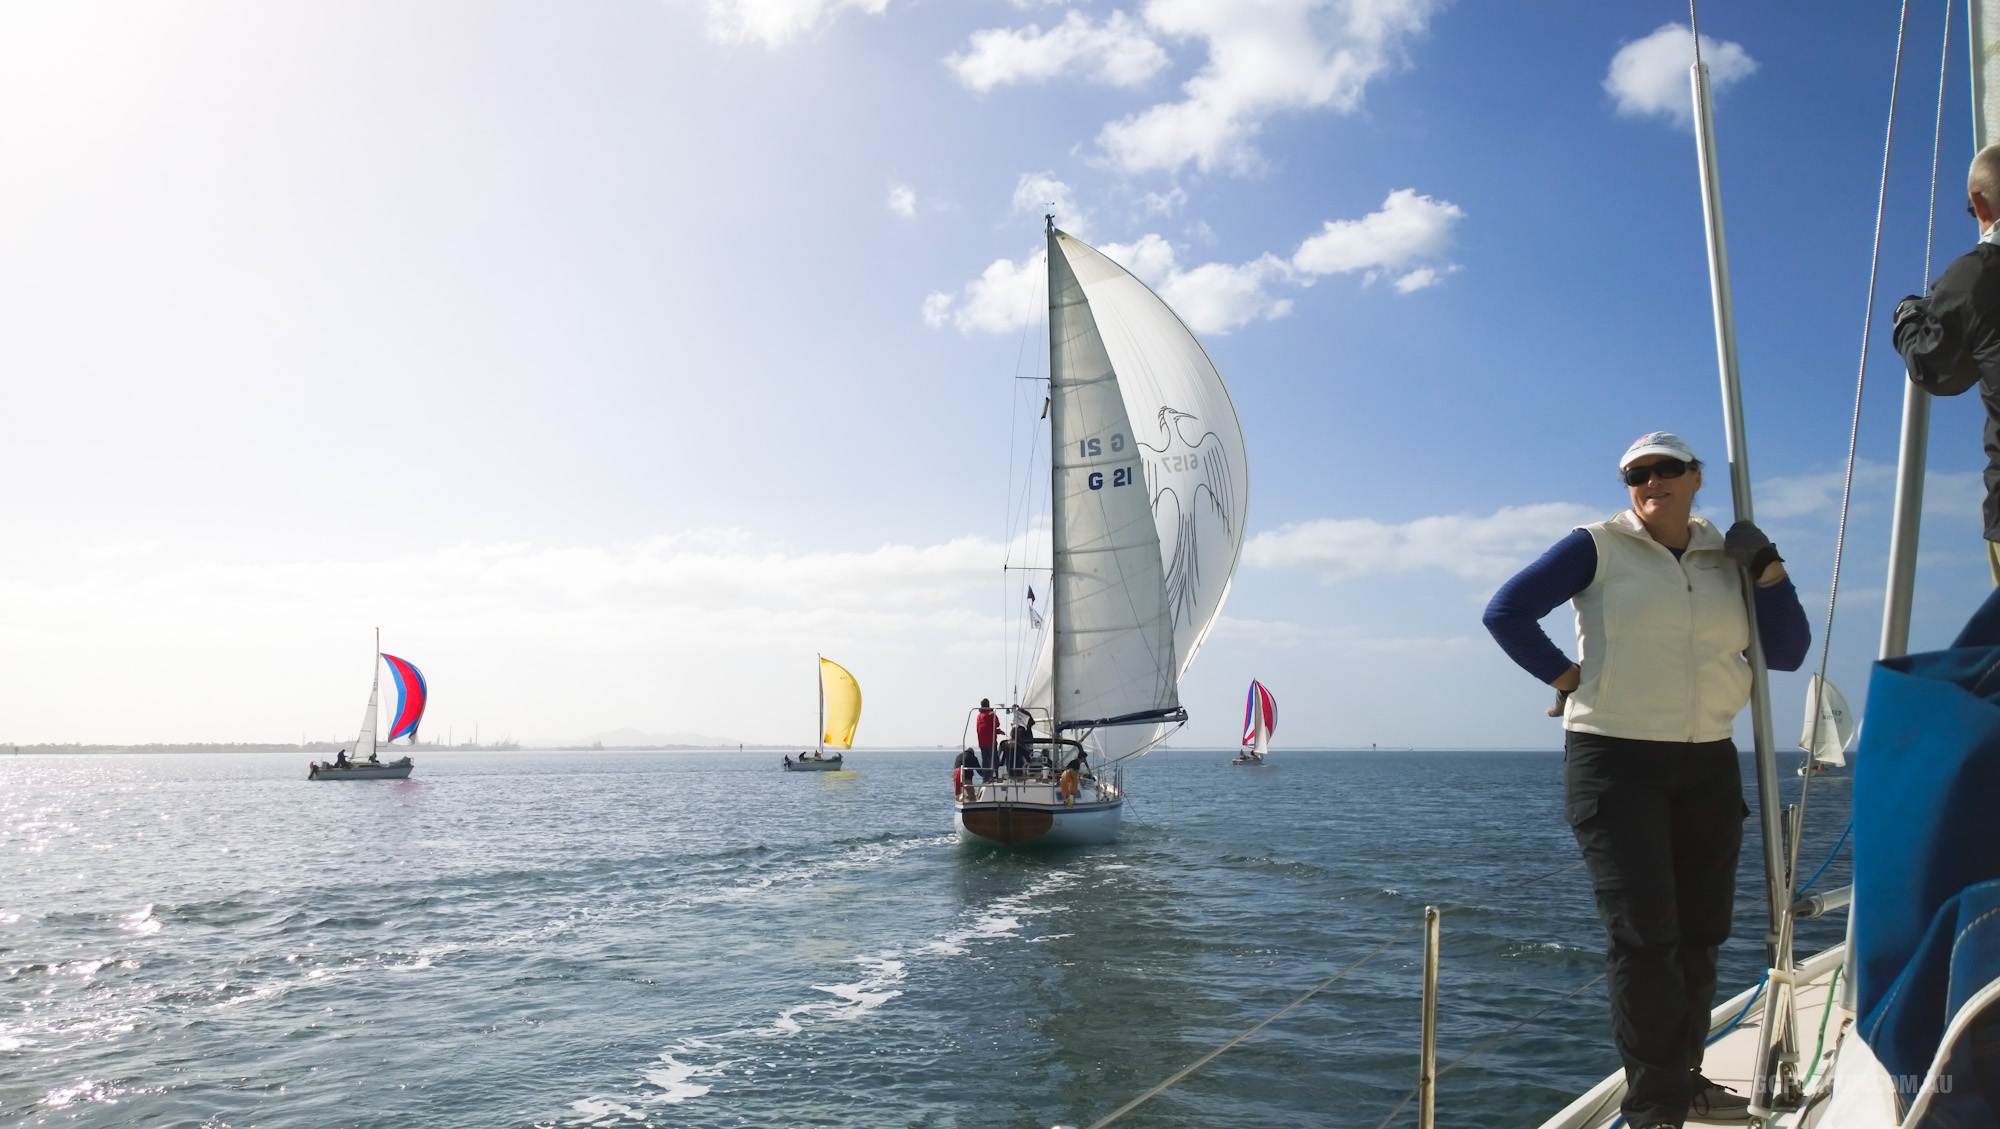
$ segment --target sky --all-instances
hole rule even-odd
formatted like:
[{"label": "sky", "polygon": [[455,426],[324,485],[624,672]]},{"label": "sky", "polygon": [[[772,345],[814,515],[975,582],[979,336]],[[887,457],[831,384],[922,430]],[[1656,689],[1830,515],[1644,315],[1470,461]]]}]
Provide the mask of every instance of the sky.
[{"label": "sky", "polygon": [[[425,735],[569,739],[620,728],[776,744],[813,740],[816,653],[843,662],[864,688],[860,745],[954,745],[975,699],[1009,695],[1019,610],[1003,594],[1011,489],[1035,420],[1041,214],[1126,263],[1198,332],[1232,391],[1250,450],[1249,536],[1221,619],[1183,684],[1187,745],[1234,744],[1250,678],[1273,690],[1284,746],[1556,747],[1549,690],[1508,663],[1478,622],[1494,588],[1571,528],[1624,507],[1615,459],[1641,432],[1678,431],[1711,466],[1700,512],[1727,525],[1730,502],[1681,6],[1410,0],[763,0],[6,2],[0,8],[0,442],[6,552],[0,556],[0,743],[344,740],[360,721],[374,642],[424,668],[434,695]],[[1894,6],[1833,3],[1811,22],[1766,4],[1704,6],[1757,515],[1797,577],[1820,652],[1862,340],[1897,27]],[[1970,143],[1961,27],[1942,56],[1942,13],[1920,5],[1909,26],[1830,674],[1859,703],[1878,640],[1902,386],[1886,314],[1923,283],[1938,62],[1947,60],[1934,274],[1976,237],[1959,192]],[[1987,591],[1979,522],[1981,405],[1971,396],[1936,403],[1912,648],[1942,647]],[[1786,749],[1803,710],[1804,675],[1774,675],[1775,732]],[[1573,652],[1570,612],[1545,624]]]}]

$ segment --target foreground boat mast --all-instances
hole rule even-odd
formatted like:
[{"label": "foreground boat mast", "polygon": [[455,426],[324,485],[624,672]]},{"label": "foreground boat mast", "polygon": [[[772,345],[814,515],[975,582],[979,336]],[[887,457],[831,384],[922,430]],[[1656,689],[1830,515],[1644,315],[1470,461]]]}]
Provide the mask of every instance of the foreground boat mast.
[{"label": "foreground boat mast", "polygon": [[[1776,1097],[1794,1092],[1795,1034],[1792,1029],[1793,977],[1790,930],[1791,877],[1787,872],[1767,670],[1756,614],[1754,580],[1745,573],[1743,582],[1750,641],[1748,656],[1752,674],[1751,707],[1769,921],[1766,943],[1770,990],[1765,1001],[1767,1045],[1778,1051],[1776,1062],[1766,1064],[1752,1099],[1752,1112],[1767,1113]],[[1708,74],[1700,56],[1699,33],[1690,4],[1691,28],[1695,42],[1695,61],[1691,69],[1710,276],[1734,520],[1754,521],[1747,447]]]}]

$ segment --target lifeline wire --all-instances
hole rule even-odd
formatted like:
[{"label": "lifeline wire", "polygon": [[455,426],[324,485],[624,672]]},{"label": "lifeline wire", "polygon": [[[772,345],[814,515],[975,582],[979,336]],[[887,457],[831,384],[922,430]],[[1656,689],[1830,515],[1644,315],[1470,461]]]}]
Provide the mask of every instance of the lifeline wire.
[{"label": "lifeline wire", "polygon": [[[1603,980],[1607,974],[1601,974],[1573,989],[1560,998],[1518,1022],[1511,1027],[1455,1059],[1434,1073],[1433,1081],[1473,1056],[1510,1036],[1538,1018]],[[1385,1129],[1417,1095],[1418,1089],[1412,1089],[1378,1125],[1375,1129]]]},{"label": "lifeline wire", "polygon": [[[1824,631],[1811,712],[1813,745],[1818,744],[1821,703],[1824,690],[1852,490],[1862,403],[1872,330],[1872,318],[1878,281],[1883,225],[1904,41],[1907,28],[1908,0],[1903,0],[1900,10],[1878,196],[1853,411]],[[1802,777],[1798,818],[1802,827],[1811,790],[1813,754],[1808,749],[1807,766]],[[1786,884],[1789,890],[1796,871],[1800,836],[1793,836],[1787,861]],[[1943,89],[1943,69],[1946,60],[1942,57],[1939,96],[1939,120],[1941,124]],[[1934,215],[1936,151],[1934,147],[1932,196]]]},{"label": "lifeline wire", "polygon": [[[1421,927],[1420,921],[1389,937],[1368,952],[1266,1018],[1087,1127],[1087,1129],[1103,1129],[1174,1085],[1223,1053],[1263,1029],[1281,1016],[1302,1004]],[[1501,895],[1579,868],[1585,864],[1579,861],[1493,891],[1475,900],[1440,908],[1440,914],[1474,908]]]}]

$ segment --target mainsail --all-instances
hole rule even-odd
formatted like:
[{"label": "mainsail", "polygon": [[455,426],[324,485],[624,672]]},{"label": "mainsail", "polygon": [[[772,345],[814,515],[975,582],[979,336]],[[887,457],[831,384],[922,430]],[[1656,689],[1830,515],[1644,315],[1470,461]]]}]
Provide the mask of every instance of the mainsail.
[{"label": "mainsail", "polygon": [[1843,694],[1831,683],[1814,674],[1811,678],[1806,695],[1805,714],[1799,747],[1809,753],[1815,762],[1829,766],[1846,765],[1845,751],[1852,739],[1855,727],[1851,711]]},{"label": "mainsail", "polygon": [[389,743],[407,736],[414,743],[428,701],[427,684],[421,672],[408,661],[393,655],[383,654],[380,658],[389,665],[396,687],[398,699],[391,730],[386,739]]},{"label": "mainsail", "polygon": [[823,708],[822,746],[845,750],[851,748],[861,714],[862,698],[858,683],[850,673],[838,664],[821,658],[820,672]]},{"label": "mainsail", "polygon": [[1254,754],[1261,759],[1267,752],[1269,739],[1275,729],[1276,712],[1274,698],[1260,682],[1253,679],[1248,692],[1242,744],[1252,747]]},{"label": "mainsail", "polygon": [[1144,734],[1101,734],[1102,750],[1114,757],[1146,748],[1156,722],[1179,710],[1175,624],[1168,600],[1161,548],[1144,479],[1141,448],[1091,303],[1071,263],[1102,257],[1051,225],[1048,232],[1053,575],[1051,588],[1054,642],[1049,704],[1052,720],[1064,729],[1138,725]]},{"label": "mainsail", "polygon": [[[377,743],[377,720],[379,697],[379,671],[380,661],[372,665],[374,670],[370,693],[359,735],[356,742],[353,756],[355,760],[365,761],[375,754]],[[380,660],[379,648],[376,657]]]},{"label": "mainsail", "polygon": [[1184,677],[1225,601],[1244,538],[1248,499],[1247,455],[1241,426],[1227,389],[1207,353],[1173,310],[1141,281],[1100,252],[1058,232],[1062,255],[1087,301],[1144,460],[1147,491],[1163,556],[1165,586],[1174,629],[1178,674]]}]

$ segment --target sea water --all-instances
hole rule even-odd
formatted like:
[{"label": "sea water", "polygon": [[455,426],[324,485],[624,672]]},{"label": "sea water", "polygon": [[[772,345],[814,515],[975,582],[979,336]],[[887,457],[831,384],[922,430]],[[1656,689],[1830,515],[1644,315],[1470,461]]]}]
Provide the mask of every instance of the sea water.
[{"label": "sea water", "polygon": [[[951,831],[949,752],[851,752],[845,773],[782,773],[776,753],[416,752],[417,774],[406,781],[309,782],[301,753],[0,756],[0,1125],[272,1127],[819,1126],[1029,1129],[1089,1124],[1420,920],[1425,905],[1468,902],[1576,861],[1561,815],[1559,752],[1308,752],[1279,748],[1266,766],[1231,767],[1229,751],[1161,750],[1130,767],[1123,836],[1107,847],[1021,852],[960,845]],[[1120,1122],[1131,1127],[1376,1126],[1415,1084],[1421,933],[1414,933]],[[1584,874],[1572,869],[1443,917],[1439,1063],[1447,1063],[1599,974],[1602,940]],[[1532,1126],[1616,1067],[1600,983],[1441,1077],[1439,1124]],[[1764,962],[1761,860],[1754,818],[1747,829],[1736,932],[1723,957],[1725,995],[1754,982]],[[1815,866],[1848,818],[1846,788],[1814,786],[1802,865]],[[1802,953],[1839,941],[1840,916],[1802,923]],[[1847,881],[1843,857],[1818,886]]]}]

